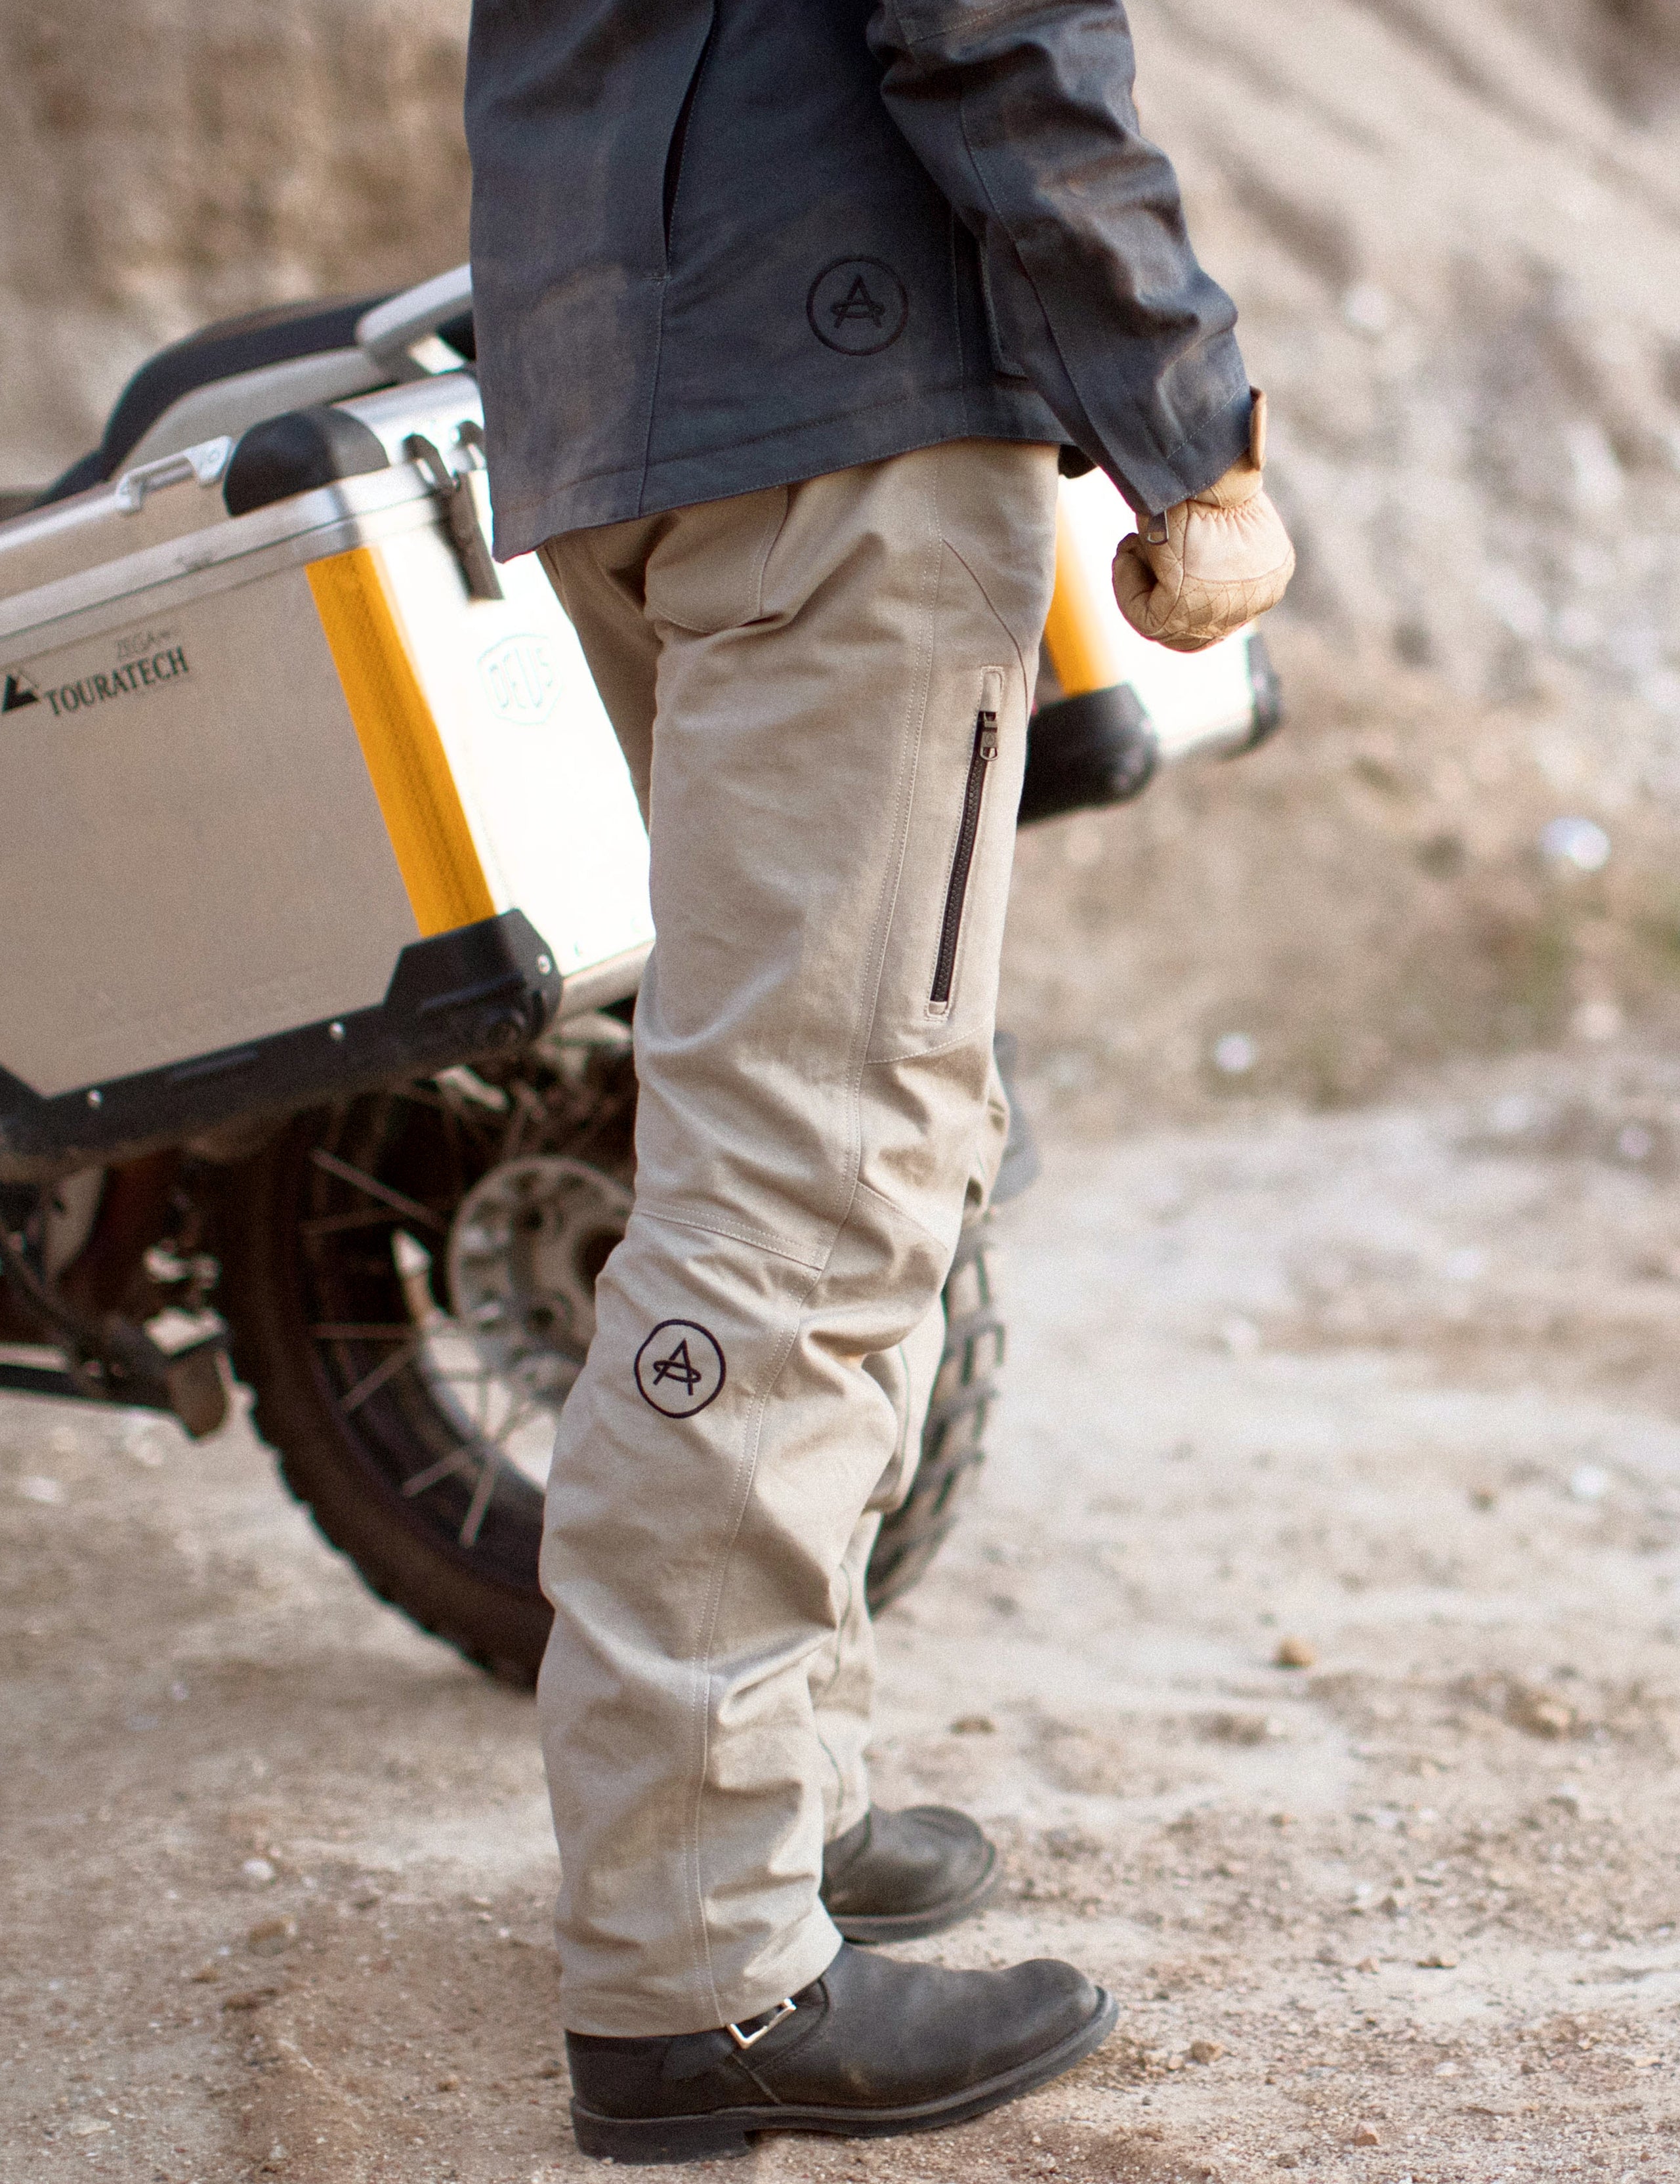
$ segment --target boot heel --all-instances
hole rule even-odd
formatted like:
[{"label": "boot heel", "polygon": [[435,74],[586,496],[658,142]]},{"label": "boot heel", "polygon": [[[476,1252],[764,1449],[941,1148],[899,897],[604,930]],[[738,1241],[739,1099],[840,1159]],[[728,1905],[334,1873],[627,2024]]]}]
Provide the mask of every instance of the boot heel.
[{"label": "boot heel", "polygon": [[597,2114],[573,2099],[570,2114],[576,2145],[583,2154],[625,2164],[652,2164],[748,2156],[753,2149],[744,2125],[727,2115],[640,2119],[620,2119]]}]

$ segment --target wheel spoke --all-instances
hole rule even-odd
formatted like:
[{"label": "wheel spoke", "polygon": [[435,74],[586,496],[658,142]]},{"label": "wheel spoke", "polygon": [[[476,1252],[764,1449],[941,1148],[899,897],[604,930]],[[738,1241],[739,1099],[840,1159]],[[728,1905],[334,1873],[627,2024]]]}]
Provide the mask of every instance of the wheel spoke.
[{"label": "wheel spoke", "polygon": [[340,1400],[338,1407],[342,1415],[349,1416],[412,1362],[420,1345],[417,1338],[388,1357],[365,1375]]},{"label": "wheel spoke", "polygon": [[528,1398],[517,1404],[497,1431],[492,1445],[498,1450],[502,1449],[517,1429],[529,1420],[539,1417],[544,1406]]},{"label": "wheel spoke", "polygon": [[460,1546],[470,1549],[475,1546],[497,1485],[501,1462],[500,1456],[487,1448],[481,1456],[480,1474],[459,1535]]},{"label": "wheel spoke", "polygon": [[319,1146],[311,1150],[310,1157],[314,1164],[326,1173],[360,1190],[376,1201],[409,1218],[418,1221],[447,1235],[448,1223],[436,1211],[394,1190]]},{"label": "wheel spoke", "polygon": [[426,1491],[449,1476],[470,1473],[473,1461],[473,1451],[461,1447],[405,1480],[402,1489],[404,1496],[411,1498]]}]

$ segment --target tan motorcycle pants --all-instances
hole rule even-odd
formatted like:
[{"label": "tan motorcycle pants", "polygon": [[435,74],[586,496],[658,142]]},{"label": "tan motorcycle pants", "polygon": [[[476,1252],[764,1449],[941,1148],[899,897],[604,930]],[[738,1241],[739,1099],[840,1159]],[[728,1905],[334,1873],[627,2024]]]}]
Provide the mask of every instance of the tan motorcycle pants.
[{"label": "tan motorcycle pants", "polygon": [[872,1658],[862,1580],[880,1512],[907,1485],[940,1342],[939,1298],[964,1217],[990,1190],[1006,1120],[990,1071],[997,980],[1030,694],[1052,577],[1057,459],[1052,448],[971,441],[549,541],[542,554],[611,714],[648,819],[656,943],[635,1015],[640,1093],[634,1212],[598,1283],[594,1344],[562,1412],[549,1486],[541,1576],[555,1618],[539,1685],[540,1719],[563,1872],[557,1919],[566,2026],[605,2036],[680,2033],[746,2020],[820,1975],[840,1944],[818,1897],[823,1844],[862,1815]]}]

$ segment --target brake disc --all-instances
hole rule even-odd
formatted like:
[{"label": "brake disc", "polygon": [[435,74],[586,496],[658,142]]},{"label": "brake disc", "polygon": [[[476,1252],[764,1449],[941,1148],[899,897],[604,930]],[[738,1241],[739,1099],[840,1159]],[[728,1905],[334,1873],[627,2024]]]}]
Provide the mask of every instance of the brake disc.
[{"label": "brake disc", "polygon": [[505,1383],[521,1400],[558,1409],[581,1368],[595,1326],[594,1283],[612,1250],[624,1234],[633,1199],[630,1189],[596,1168],[566,1156],[534,1155],[507,1160],[493,1167],[466,1194],[452,1223],[448,1248],[448,1284],[456,1325],[470,1340],[485,1373]]}]

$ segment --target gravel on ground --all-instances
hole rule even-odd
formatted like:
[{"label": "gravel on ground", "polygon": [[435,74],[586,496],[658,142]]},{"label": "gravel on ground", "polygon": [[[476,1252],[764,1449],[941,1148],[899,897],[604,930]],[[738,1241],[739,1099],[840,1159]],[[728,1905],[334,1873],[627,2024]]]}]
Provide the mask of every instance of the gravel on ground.
[{"label": "gravel on ground", "polygon": [[[1649,1051],[1605,1050],[1455,1067],[1360,1113],[1253,1109],[1116,1143],[1061,1138],[1034,1193],[1004,1217],[1010,1265],[1009,1395],[979,1503],[921,1591],[884,1618],[876,1788],[883,1803],[948,1798],[981,1815],[1004,1847],[1007,1891],[980,1920],[910,1953],[966,1965],[1065,1953],[1122,1997],[1118,2034],[1066,2081],[965,2130],[876,2146],[774,2140],[729,2175],[769,2179],[1060,2177],[1243,2184],[1286,2169],[1329,2184],[1680,2173],[1680,1866],[1674,1761],[1680,1680],[1680,1070]],[[271,2177],[309,2184],[559,2184],[602,2173],[571,2149],[548,1910],[555,1871],[530,1701],[482,1678],[370,1598],[286,1498],[246,1424],[197,1446],[153,1417],[0,1397],[0,2171],[42,2184],[98,2176],[173,2184]]]}]

